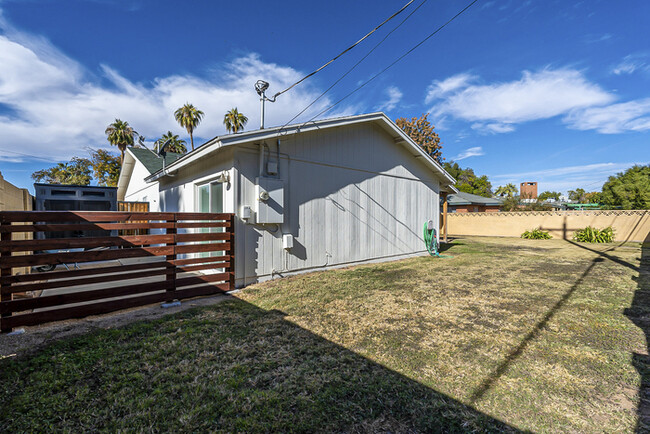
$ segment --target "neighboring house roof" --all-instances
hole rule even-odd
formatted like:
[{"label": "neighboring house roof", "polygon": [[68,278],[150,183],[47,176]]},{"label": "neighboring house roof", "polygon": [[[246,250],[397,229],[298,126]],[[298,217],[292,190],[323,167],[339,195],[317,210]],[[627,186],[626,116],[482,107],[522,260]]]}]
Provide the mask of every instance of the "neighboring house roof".
[{"label": "neighboring house roof", "polygon": [[[127,150],[148,169],[148,171],[152,174],[162,169],[163,162],[163,158],[154,153],[148,149],[131,147]],[[169,165],[184,155],[182,154],[167,152],[166,157],[166,165]]]},{"label": "neighboring house roof", "polygon": [[408,148],[416,158],[420,158],[440,178],[441,190],[452,193],[458,192],[454,187],[455,179],[448,173],[401,129],[382,112],[373,113],[308,122],[308,124],[299,124],[277,127],[215,137],[193,151],[184,155],[173,163],[168,163],[164,174],[162,168],[145,179],[148,182],[153,182],[195,161],[204,159],[206,155],[216,152],[227,147],[265,140],[282,139],[293,134],[349,125],[366,122],[373,122],[378,124],[393,137],[395,143]]},{"label": "neighboring house roof", "polygon": [[503,203],[503,199],[499,198],[489,198],[464,192],[460,192],[455,194],[450,194],[448,197],[448,204],[451,206],[473,205],[488,206],[501,206]]},{"label": "neighboring house roof", "polygon": [[[126,150],[124,160],[118,181],[118,191],[117,193],[118,201],[123,201],[133,170],[136,161],[140,162],[150,174],[156,173],[162,169],[163,165],[163,159],[149,149],[143,148],[128,147]],[[165,165],[169,165],[179,159],[183,154],[167,152]]]}]

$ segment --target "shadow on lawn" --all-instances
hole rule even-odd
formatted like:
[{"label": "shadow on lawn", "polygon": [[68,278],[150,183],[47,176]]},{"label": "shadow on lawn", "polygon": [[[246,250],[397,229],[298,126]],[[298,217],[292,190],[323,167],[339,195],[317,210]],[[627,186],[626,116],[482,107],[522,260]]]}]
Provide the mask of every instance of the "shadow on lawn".
[{"label": "shadow on lawn", "polygon": [[[637,289],[630,307],[625,310],[625,315],[638,327],[644,332],[649,352],[650,350],[650,234],[648,234],[642,246],[641,262],[639,272],[637,279]],[[646,354],[640,354],[636,352],[632,354],[632,363],[639,373],[641,380],[639,392],[639,401],[637,413],[638,417],[636,432],[650,432],[650,357]]]},{"label": "shadow on lawn", "polygon": [[[502,362],[481,384],[472,394],[470,401],[473,404],[480,400],[492,387],[516,360],[520,357],[526,348],[539,334],[553,317],[566,303],[581,285],[597,264],[607,259],[629,268],[639,273],[637,280],[638,288],[635,294],[631,307],[625,310],[626,316],[644,331],[646,342],[650,345],[650,233],[642,245],[641,267],[640,267],[607,253],[623,245],[625,242],[604,251],[592,249],[580,243],[565,239],[569,243],[597,254],[582,274],[565,294],[555,303],[522,340],[505,358]],[[647,355],[634,353],[633,362],[641,377],[641,384],[639,392],[640,401],[637,415],[637,432],[648,432],[650,428],[650,359]]]},{"label": "shadow on lawn", "polygon": [[58,341],[27,358],[0,361],[0,414],[0,432],[36,431],[48,427],[63,431],[128,430],[258,432],[441,432],[518,431],[508,425],[287,321],[282,312],[264,310],[239,299],[234,298],[207,308],[186,311],[154,321],[140,322],[116,330],[102,330],[79,337]]}]

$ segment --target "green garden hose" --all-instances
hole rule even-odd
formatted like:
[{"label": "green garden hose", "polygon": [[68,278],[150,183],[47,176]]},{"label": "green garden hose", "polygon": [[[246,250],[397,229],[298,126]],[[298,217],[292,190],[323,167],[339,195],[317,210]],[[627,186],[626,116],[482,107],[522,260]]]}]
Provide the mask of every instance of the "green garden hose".
[{"label": "green garden hose", "polygon": [[425,222],[423,227],[424,239],[428,253],[432,256],[439,257],[447,258],[451,258],[451,256],[440,255],[438,249],[438,245],[435,227],[430,230],[428,228],[428,222]]}]

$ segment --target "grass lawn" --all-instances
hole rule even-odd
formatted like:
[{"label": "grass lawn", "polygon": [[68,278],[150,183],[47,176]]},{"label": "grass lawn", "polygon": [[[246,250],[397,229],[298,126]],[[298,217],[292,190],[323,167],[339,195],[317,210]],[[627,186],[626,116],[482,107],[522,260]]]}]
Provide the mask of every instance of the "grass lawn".
[{"label": "grass lawn", "polygon": [[440,431],[631,432],[649,430],[650,408],[639,396],[650,398],[650,373],[646,335],[650,330],[650,251],[637,245],[579,245],[561,240],[539,241],[514,239],[478,238],[457,240],[445,253],[453,258],[437,259],[424,257],[297,276],[248,287],[231,300],[150,321],[57,341],[29,356],[0,360],[0,432],[56,430],[269,431],[425,432]]}]

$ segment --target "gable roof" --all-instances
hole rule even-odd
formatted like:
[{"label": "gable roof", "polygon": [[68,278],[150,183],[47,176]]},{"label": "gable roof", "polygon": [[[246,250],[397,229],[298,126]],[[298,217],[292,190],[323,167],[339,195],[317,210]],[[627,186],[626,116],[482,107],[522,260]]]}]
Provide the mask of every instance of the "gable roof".
[{"label": "gable roof", "polygon": [[203,159],[207,155],[218,151],[226,147],[267,140],[282,138],[290,135],[329,128],[368,122],[376,123],[392,136],[396,145],[401,145],[408,149],[414,157],[421,158],[423,163],[429,167],[439,178],[442,191],[453,193],[457,192],[454,186],[456,180],[448,173],[401,129],[382,112],[328,119],[306,123],[250,131],[241,133],[218,136],[214,138],[173,162],[168,164],[163,173],[162,168],[144,180],[148,182],[153,182],[195,161]]},{"label": "gable roof", "polygon": [[457,193],[448,195],[448,203],[450,206],[471,205],[496,206],[501,206],[503,203],[503,199],[497,198],[489,198],[473,194],[462,192]]},{"label": "gable roof", "polygon": [[[145,148],[127,147],[117,184],[118,188],[117,193],[118,201],[124,200],[124,198],[136,161],[140,162],[151,175],[161,170],[163,166],[163,158],[150,150]],[[183,154],[167,152],[165,165],[166,166],[179,159]],[[143,180],[138,180],[142,182]]]},{"label": "gable roof", "polygon": [[[163,158],[149,150],[144,148],[139,148],[131,147],[127,149],[135,158],[143,164],[150,174],[152,174],[162,169],[163,163]],[[167,152],[166,157],[166,165],[170,164],[184,155],[182,154]]]}]

